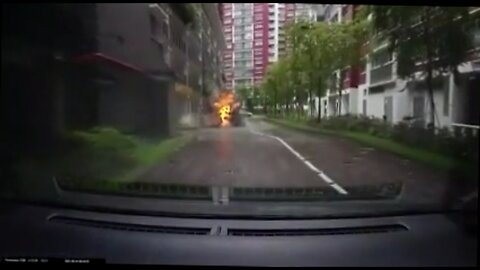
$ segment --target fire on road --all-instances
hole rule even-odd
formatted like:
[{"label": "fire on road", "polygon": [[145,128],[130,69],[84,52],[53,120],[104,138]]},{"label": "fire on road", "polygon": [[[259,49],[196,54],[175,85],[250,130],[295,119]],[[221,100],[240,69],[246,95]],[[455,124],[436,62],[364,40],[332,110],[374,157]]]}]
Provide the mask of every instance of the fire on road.
[{"label": "fire on road", "polygon": [[231,91],[223,91],[218,94],[216,99],[213,104],[213,106],[215,109],[215,113],[217,114],[220,121],[220,126],[225,127],[230,126],[232,121],[232,115],[237,112],[240,107],[240,103],[236,99],[235,94]]}]

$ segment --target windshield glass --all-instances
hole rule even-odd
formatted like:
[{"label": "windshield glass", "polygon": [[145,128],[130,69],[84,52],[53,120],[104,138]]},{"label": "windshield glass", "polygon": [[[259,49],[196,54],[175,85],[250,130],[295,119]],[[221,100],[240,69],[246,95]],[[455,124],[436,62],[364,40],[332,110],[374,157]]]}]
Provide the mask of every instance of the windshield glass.
[{"label": "windshield glass", "polygon": [[[2,8],[2,109],[0,197],[7,199],[62,203],[72,205],[107,206],[110,198],[121,198],[124,203],[109,206],[141,209],[147,204],[137,204],[139,197],[166,206],[165,212],[214,214],[207,205],[224,205],[244,214],[284,215],[290,206],[300,205],[297,215],[321,215],[327,205],[330,215],[349,213],[375,214],[376,208],[386,212],[403,207],[412,211],[426,209],[449,210],[477,197],[478,170],[479,88],[480,9],[474,7],[388,6],[288,3],[143,3],[129,4],[94,3],[90,4],[7,4]],[[193,207],[175,207],[175,201],[180,199]],[[256,208],[239,206],[254,202]]]}]

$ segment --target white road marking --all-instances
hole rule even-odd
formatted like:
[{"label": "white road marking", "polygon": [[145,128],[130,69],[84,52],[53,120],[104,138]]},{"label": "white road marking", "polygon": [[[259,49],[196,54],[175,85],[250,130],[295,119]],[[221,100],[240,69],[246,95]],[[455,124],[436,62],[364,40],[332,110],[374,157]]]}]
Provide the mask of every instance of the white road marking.
[{"label": "white road marking", "polygon": [[247,124],[249,131],[257,135],[263,136],[267,136],[277,140],[278,141],[283,145],[293,154],[304,163],[307,167],[313,171],[325,182],[339,193],[345,195],[349,193],[346,190],[336,183],[322,171],[320,170],[289,145],[282,139],[276,136],[271,135],[259,132],[256,131],[252,129],[250,125]]},{"label": "white road marking", "polygon": [[336,183],[325,174],[322,172],[321,172],[317,175],[321,178],[327,183],[331,185],[335,184]]},{"label": "white road marking", "polygon": [[323,173],[318,169],[309,161],[305,160],[304,163],[312,170],[318,174],[319,174]]},{"label": "white road marking", "polygon": [[348,192],[340,186],[337,184],[335,183],[329,186],[333,188],[336,190],[340,193],[345,195],[349,193]]}]

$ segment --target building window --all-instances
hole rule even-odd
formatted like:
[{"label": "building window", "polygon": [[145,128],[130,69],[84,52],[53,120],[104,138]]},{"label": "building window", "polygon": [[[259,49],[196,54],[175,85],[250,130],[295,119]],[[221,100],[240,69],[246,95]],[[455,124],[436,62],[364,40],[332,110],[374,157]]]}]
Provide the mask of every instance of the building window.
[{"label": "building window", "polygon": [[413,117],[418,119],[423,120],[424,116],[424,114],[425,100],[423,96],[418,96],[413,98]]},{"label": "building window", "polygon": [[393,60],[393,57],[391,53],[389,53],[388,49],[385,48],[378,52],[372,55],[372,61],[371,59],[372,68],[376,68],[377,67],[385,64]]}]

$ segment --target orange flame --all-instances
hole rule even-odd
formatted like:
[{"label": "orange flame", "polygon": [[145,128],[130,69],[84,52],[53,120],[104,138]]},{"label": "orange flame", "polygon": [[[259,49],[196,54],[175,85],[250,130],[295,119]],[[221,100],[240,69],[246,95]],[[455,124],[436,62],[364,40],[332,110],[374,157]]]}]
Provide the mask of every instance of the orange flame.
[{"label": "orange flame", "polygon": [[240,105],[240,103],[239,102],[235,102],[235,94],[230,91],[225,91],[220,93],[213,105],[216,109],[219,118],[221,123],[219,124],[223,127],[229,126],[232,112],[237,109]]},{"label": "orange flame", "polygon": [[224,105],[226,106],[222,106],[219,111],[219,114],[221,122],[221,126],[228,126],[230,123],[230,105]]}]

